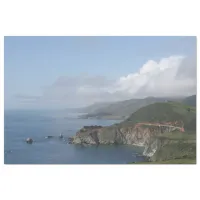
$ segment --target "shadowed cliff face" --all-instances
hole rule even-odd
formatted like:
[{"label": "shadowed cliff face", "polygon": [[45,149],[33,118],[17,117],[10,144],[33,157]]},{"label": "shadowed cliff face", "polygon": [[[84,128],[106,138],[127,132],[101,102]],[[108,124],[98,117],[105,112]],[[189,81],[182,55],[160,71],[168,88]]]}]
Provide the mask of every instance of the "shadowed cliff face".
[{"label": "shadowed cliff face", "polygon": [[[182,158],[185,156],[195,157],[195,142],[189,142],[193,136],[189,134],[187,135],[180,131],[182,127],[171,126],[172,123],[159,124],[141,123],[137,123],[139,124],[126,126],[115,125],[107,127],[95,126],[88,126],[83,128],[77,132],[76,136],[70,138],[70,143],[75,144],[91,145],[108,144],[124,144],[140,146],[144,147],[143,155],[148,157],[149,161],[155,161],[171,159]],[[173,140],[177,137],[181,137],[179,139]],[[184,140],[180,140],[183,136]],[[177,132],[179,133],[177,136]],[[172,137],[172,139],[169,138]]]}]

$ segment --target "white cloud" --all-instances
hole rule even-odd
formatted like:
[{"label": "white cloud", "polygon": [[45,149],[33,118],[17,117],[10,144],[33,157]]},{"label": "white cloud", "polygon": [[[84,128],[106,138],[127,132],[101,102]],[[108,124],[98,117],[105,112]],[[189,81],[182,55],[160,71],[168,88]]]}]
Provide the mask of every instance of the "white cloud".
[{"label": "white cloud", "polygon": [[[191,62],[186,58],[182,56],[173,56],[161,59],[159,62],[156,62],[151,60],[146,63],[141,67],[137,73],[131,74],[120,78],[114,91],[121,91],[126,92],[131,94],[134,99],[134,97],[157,96],[185,96],[196,93],[196,67],[195,62]],[[178,75],[182,73],[182,77]]]},{"label": "white cloud", "polygon": [[[175,75],[177,71],[177,70],[181,65],[182,60],[183,62],[183,57],[179,56],[173,56],[175,57],[164,58],[162,59],[158,62],[151,60],[146,63],[140,68],[138,73],[130,74],[124,77],[121,77],[119,81],[118,82],[118,86],[120,90],[126,90],[132,94],[136,94],[137,91],[146,85],[150,90],[154,90],[161,82],[161,84],[165,81],[160,77],[162,76],[166,77],[170,80],[174,74]],[[173,74],[169,74],[169,71],[173,72],[171,73]],[[165,73],[167,72],[168,74]]]},{"label": "white cloud", "polygon": [[155,96],[159,97],[166,96],[184,96],[191,95],[196,93],[196,57],[191,57],[187,58],[182,56],[172,56],[167,58],[163,58],[158,61],[150,60],[145,63],[137,72],[120,77],[118,80],[110,80],[102,76],[97,76],[91,77],[87,76],[71,77],[67,77],[63,76],[58,78],[52,85],[45,88],[40,99],[35,99],[35,104],[50,105],[53,103],[62,107],[77,106],[81,106],[103,101],[116,101],[134,98],[138,98],[150,96]]}]

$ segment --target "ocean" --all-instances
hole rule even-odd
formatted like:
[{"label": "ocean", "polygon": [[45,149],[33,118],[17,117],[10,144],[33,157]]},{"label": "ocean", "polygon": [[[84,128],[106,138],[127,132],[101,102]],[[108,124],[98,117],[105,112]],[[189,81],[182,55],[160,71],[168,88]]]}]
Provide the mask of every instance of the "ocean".
[{"label": "ocean", "polygon": [[[125,164],[136,161],[142,161],[143,159],[142,155],[143,149],[142,147],[136,147],[129,145],[109,145],[87,146],[68,144],[67,138],[76,134],[79,129],[86,125],[100,125],[105,126],[120,122],[115,120],[79,119],[77,113],[68,113],[61,111],[44,111],[40,110],[32,111],[28,110],[24,111],[20,110],[6,110],[4,116],[4,163],[7,164]],[[31,144],[28,144],[24,141],[29,137],[35,141]],[[45,136],[55,136],[46,140]],[[64,137],[63,139],[58,137],[62,133]]]}]

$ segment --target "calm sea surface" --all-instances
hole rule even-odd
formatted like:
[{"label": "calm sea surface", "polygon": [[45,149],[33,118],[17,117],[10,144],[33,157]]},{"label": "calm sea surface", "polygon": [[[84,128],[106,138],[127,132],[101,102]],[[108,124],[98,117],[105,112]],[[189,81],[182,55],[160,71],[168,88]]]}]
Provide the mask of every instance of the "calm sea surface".
[{"label": "calm sea surface", "polygon": [[[7,164],[125,164],[132,161],[143,160],[143,157],[137,156],[143,153],[143,148],[126,145],[105,145],[84,147],[81,145],[77,145],[67,144],[67,137],[75,135],[76,132],[85,125],[111,125],[120,121],[85,119],[78,119],[76,113],[69,113],[67,114],[60,111],[5,111],[4,140],[4,163]],[[30,136],[35,142],[32,144],[27,144],[24,140]],[[63,133],[64,139],[58,137],[60,133]],[[46,136],[56,136],[50,139],[45,139]]]}]

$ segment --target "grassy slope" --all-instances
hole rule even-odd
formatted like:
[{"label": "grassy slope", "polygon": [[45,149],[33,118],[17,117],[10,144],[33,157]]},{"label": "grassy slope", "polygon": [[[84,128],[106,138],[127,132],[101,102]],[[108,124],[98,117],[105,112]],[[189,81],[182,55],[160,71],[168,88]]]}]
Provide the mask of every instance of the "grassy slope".
[{"label": "grassy slope", "polygon": [[182,133],[182,132],[175,131],[173,132],[161,134],[155,137],[162,139],[174,140],[185,141],[191,142],[196,141],[196,136],[195,132],[189,131],[191,132],[186,132]]},{"label": "grassy slope", "polygon": [[[167,103],[157,103],[149,105],[145,107],[141,108],[134,113],[125,121],[119,124],[123,126],[126,125],[135,124],[139,122],[158,122],[182,120],[184,124],[184,129],[189,130],[195,131],[196,129],[196,109],[193,107],[188,106],[177,102],[171,102]],[[190,112],[188,112],[188,107],[190,110]]]},{"label": "grassy slope", "polygon": [[131,164],[196,164],[196,159],[175,159],[171,160],[160,161],[150,162],[144,162],[130,163]]},{"label": "grassy slope", "polygon": [[186,98],[182,101],[182,103],[190,106],[196,107],[196,95],[192,95],[194,96],[190,96]]}]

